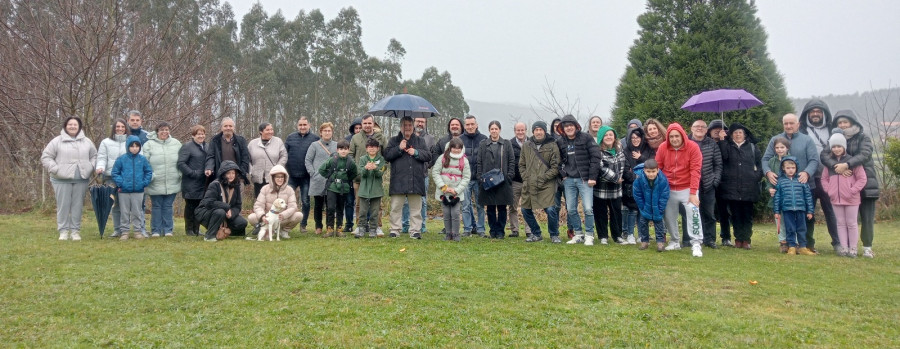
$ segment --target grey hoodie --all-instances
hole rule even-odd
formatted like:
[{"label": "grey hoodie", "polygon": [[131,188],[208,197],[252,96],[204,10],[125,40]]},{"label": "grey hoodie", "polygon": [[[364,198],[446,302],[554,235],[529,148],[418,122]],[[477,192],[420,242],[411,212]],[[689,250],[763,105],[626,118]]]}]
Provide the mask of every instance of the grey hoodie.
[{"label": "grey hoodie", "polygon": [[[799,117],[800,123],[800,132],[809,135],[816,147],[818,153],[821,153],[827,147],[829,138],[831,134],[832,115],[826,103],[819,99],[811,99],[804,107]],[[819,125],[815,125],[810,122],[808,116],[810,110],[816,108],[822,109],[824,113],[823,121]],[[820,177],[824,167],[821,165],[816,173],[816,177]]]}]

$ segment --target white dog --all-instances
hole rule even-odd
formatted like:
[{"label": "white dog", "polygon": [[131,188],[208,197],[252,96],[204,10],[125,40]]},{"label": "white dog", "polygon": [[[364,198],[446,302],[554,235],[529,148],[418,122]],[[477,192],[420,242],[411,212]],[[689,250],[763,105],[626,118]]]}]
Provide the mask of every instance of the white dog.
[{"label": "white dog", "polygon": [[277,198],[273,203],[269,212],[266,213],[265,218],[268,223],[263,226],[258,235],[258,241],[263,241],[268,231],[268,240],[272,241],[274,236],[280,242],[280,229],[281,231],[279,214],[286,209],[287,205],[283,199]]}]

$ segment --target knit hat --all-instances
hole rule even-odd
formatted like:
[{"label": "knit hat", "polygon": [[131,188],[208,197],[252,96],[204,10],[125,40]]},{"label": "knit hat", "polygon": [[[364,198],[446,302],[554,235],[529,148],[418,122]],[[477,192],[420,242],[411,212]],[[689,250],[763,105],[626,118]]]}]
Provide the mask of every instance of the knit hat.
[{"label": "knit hat", "polygon": [[829,146],[831,147],[836,146],[840,146],[846,149],[847,145],[846,137],[844,135],[841,129],[834,129],[833,133],[829,139]]},{"label": "knit hat", "polygon": [[532,131],[533,133],[534,129],[538,128],[542,129],[545,133],[546,134],[548,130],[548,126],[546,122],[542,121],[537,121],[533,123],[532,127]]},{"label": "knit hat", "polygon": [[720,128],[727,131],[728,129],[725,125],[722,119],[715,119],[710,122],[708,129],[711,130],[715,129]]},{"label": "knit hat", "polygon": [[634,124],[637,125],[637,128],[641,128],[643,127],[643,123],[638,119],[632,119],[628,122],[627,126],[631,129],[630,125]]}]

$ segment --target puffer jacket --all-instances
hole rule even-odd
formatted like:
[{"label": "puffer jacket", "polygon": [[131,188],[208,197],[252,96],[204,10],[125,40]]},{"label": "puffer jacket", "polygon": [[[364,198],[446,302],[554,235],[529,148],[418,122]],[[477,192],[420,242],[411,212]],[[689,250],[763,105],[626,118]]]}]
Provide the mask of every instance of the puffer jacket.
[{"label": "puffer jacket", "polygon": [[147,137],[147,141],[142,148],[142,152],[153,169],[153,177],[149,185],[146,189],[147,195],[168,195],[177,193],[181,191],[182,181],[182,175],[177,166],[179,154],[182,144],[178,140],[171,136],[165,140],[160,140],[156,132],[150,132]]},{"label": "puffer jacket", "polygon": [[[478,205],[512,205],[514,198],[511,184],[515,171],[514,153],[511,145],[509,141],[500,137],[495,143],[488,138],[480,143],[478,152],[479,158],[475,165],[476,169],[474,178],[479,182],[478,189]],[[493,169],[499,169],[504,175],[505,181],[487,191],[479,184],[483,174]]]},{"label": "puffer jacket", "polygon": [[128,136],[123,134],[124,135],[115,135],[115,139],[111,138],[107,138],[101,141],[98,151],[96,169],[104,170],[103,175],[110,178],[111,174],[112,168],[117,158],[127,152],[127,147],[125,143]]},{"label": "puffer jacket", "polygon": [[[367,153],[356,162],[358,178],[360,183],[359,188],[356,194],[358,197],[367,199],[374,198],[379,198],[384,196],[383,179],[383,175],[387,167],[387,162],[380,153],[376,153],[375,157],[371,158]],[[364,169],[368,162],[373,162],[375,165],[375,169],[371,170]]]},{"label": "puffer jacket", "polygon": [[[139,193],[144,192],[146,187],[150,184],[154,174],[151,165],[143,155],[128,152],[117,159],[111,172],[113,180],[121,193]],[[132,135],[127,137],[126,144],[140,144],[140,138],[136,136]]]},{"label": "puffer jacket", "polygon": [[[867,179],[864,167],[859,166],[852,168],[853,175],[845,178],[842,174],[838,174],[827,168],[823,170],[821,181],[824,191],[829,195],[830,201],[833,205],[860,205],[861,201],[861,193],[867,183]],[[849,156],[845,154],[839,159],[834,160],[840,162],[846,161]]]},{"label": "puffer jacket", "polygon": [[664,215],[670,192],[669,182],[663,172],[660,170],[651,188],[650,182],[644,173],[644,164],[639,164],[634,169],[636,177],[632,190],[634,194],[634,199],[641,214],[645,219],[657,221],[662,220]]},{"label": "puffer jacket", "polygon": [[[862,198],[867,198],[871,199],[880,197],[879,183],[876,175],[873,157],[874,149],[874,145],[871,139],[864,131],[863,125],[859,122],[855,114],[852,110],[841,110],[835,113],[834,119],[832,124],[835,129],[840,118],[847,118],[851,123],[851,128],[843,131],[847,141],[846,153],[851,157],[844,162],[851,168],[856,167],[861,165],[864,169],[867,179],[866,185],[861,194]],[[826,156],[826,150],[822,150],[821,158],[824,165],[832,170],[838,162],[832,157]],[[830,148],[827,152],[830,153]]]},{"label": "puffer jacket", "polygon": [[[724,142],[720,143],[723,163],[722,184],[719,189],[722,198],[727,200],[756,202],[760,197],[760,181],[763,176],[761,161],[758,150],[753,143],[754,138],[748,130],[739,124],[731,124],[730,131]],[[744,130],[747,136],[745,142],[739,147],[731,137],[731,132],[739,128]]]},{"label": "puffer jacket", "polygon": [[206,189],[208,179],[205,173],[205,161],[207,154],[206,150],[192,140],[184,143],[179,151],[177,167],[182,174],[182,195],[184,199],[198,200],[202,199]]},{"label": "puffer jacket", "polygon": [[[203,198],[198,207],[208,210],[222,209],[227,211],[230,210],[233,218],[240,216],[242,206],[241,183],[248,181],[244,173],[234,161],[226,160],[220,165],[216,176],[216,180],[212,181],[208,186]],[[223,200],[223,183],[226,183],[225,174],[231,170],[235,170],[236,174],[234,191],[228,203]]]},{"label": "puffer jacket", "polygon": [[[276,199],[280,198],[284,200],[287,205],[284,211],[281,212],[282,217],[290,217],[296,212],[298,208],[296,196],[293,188],[288,185],[286,180],[284,185],[280,188],[278,192],[274,192],[274,183],[269,183],[262,187],[259,195],[256,199],[253,207],[253,211],[257,217],[263,217],[271,208]],[[273,167],[269,176],[280,173],[285,175],[287,179],[288,173],[281,165]]]},{"label": "puffer jacket", "polygon": [[674,129],[682,135],[683,145],[678,149],[673,148],[667,140],[660,144],[655,157],[660,169],[666,176],[672,191],[677,191],[689,189],[690,194],[697,194],[700,185],[700,181],[702,166],[702,154],[700,148],[696,143],[689,141],[685,132],[679,123],[671,123],[664,134],[669,135]]},{"label": "puffer jacket", "polygon": [[431,175],[434,180],[435,186],[435,198],[439,200],[443,193],[441,189],[446,186],[455,190],[460,201],[466,200],[467,189],[471,178],[470,164],[464,150],[457,158],[451,153],[448,167],[443,167],[443,154],[438,156],[438,160],[431,169]]},{"label": "puffer jacket", "polygon": [[42,151],[41,162],[50,175],[51,179],[66,180],[88,180],[94,171],[95,166],[97,159],[97,150],[92,141],[85,136],[83,130],[78,133],[74,138],[68,135],[64,129],[60,131],[60,135],[52,139]]},{"label": "puffer jacket", "polygon": [[[782,172],[780,165],[781,161],[777,156],[769,159],[769,168],[780,177]],[[769,208],[774,208],[774,197],[769,193],[769,189],[774,189],[775,185],[771,184],[768,180],[764,180],[765,186],[766,191],[764,192],[764,196],[768,197],[768,204],[767,204]],[[788,152],[784,157],[790,156],[790,152]]]},{"label": "puffer jacket", "polygon": [[475,173],[479,155],[478,152],[478,148],[483,140],[488,138],[477,129],[474,133],[470,134],[464,130],[460,136],[466,150],[466,157],[473,166],[470,166],[472,172],[470,177],[477,181],[478,179]]},{"label": "puffer jacket", "polygon": [[[799,182],[796,173],[793,177],[789,177],[782,171],[776,186],[776,193],[774,199],[774,211],[777,215],[787,211],[802,211],[806,213],[813,213],[814,209],[811,190],[808,185]],[[785,161],[791,161],[796,163],[796,158],[789,156],[785,156],[781,161],[782,169]]]},{"label": "puffer jacket", "polygon": [[310,130],[305,135],[298,132],[291,133],[284,141],[285,149],[287,153],[287,160],[285,167],[291,177],[298,178],[310,177],[310,173],[305,164],[305,158],[310,146],[320,138]]},{"label": "puffer jacket", "polygon": [[331,158],[331,154],[335,153],[337,141],[333,140],[327,141],[321,140],[314,142],[310,146],[306,155],[305,162],[306,167],[311,170],[310,175],[309,196],[324,196],[326,189],[326,178],[319,174],[318,169],[327,161]]},{"label": "puffer jacket", "polygon": [[424,140],[413,133],[407,141],[407,146],[416,149],[417,153],[414,157],[399,148],[400,143],[403,139],[402,131],[396,136],[391,138],[388,144],[384,149],[383,154],[384,158],[390,163],[391,173],[389,191],[389,195],[405,195],[409,194],[426,196],[425,179],[427,175],[424,164],[429,164],[431,161],[431,152],[426,146]]},{"label": "puffer jacket", "polygon": [[248,149],[250,156],[250,179],[252,183],[262,184],[263,182],[270,183],[271,179],[268,174],[275,165],[279,165],[284,166],[287,162],[288,157],[284,142],[278,137],[273,136],[269,141],[267,145],[263,145],[261,138],[255,138],[248,143]]},{"label": "puffer jacket", "polygon": [[[567,115],[561,119],[560,123],[556,126],[557,130],[560,134],[556,141],[560,151],[561,162],[559,173],[564,178],[576,175],[585,181],[597,178],[599,174],[601,165],[601,157],[599,145],[596,142],[589,134],[581,131],[581,127],[573,116]],[[564,132],[564,125],[568,123],[573,123],[576,127],[576,133],[574,139],[569,139]]]},{"label": "puffer jacket", "polygon": [[558,186],[560,155],[559,149],[554,139],[548,134],[543,140],[538,141],[532,136],[524,145],[518,165],[519,170],[523,177],[521,199],[521,207],[536,210],[541,210],[555,205],[555,196]]},{"label": "puffer jacket", "polygon": [[709,137],[705,137],[700,141],[695,140],[692,135],[688,138],[698,145],[703,156],[701,172],[701,187],[705,190],[711,190],[717,187],[721,183],[722,163],[722,159],[720,147],[716,141]]}]

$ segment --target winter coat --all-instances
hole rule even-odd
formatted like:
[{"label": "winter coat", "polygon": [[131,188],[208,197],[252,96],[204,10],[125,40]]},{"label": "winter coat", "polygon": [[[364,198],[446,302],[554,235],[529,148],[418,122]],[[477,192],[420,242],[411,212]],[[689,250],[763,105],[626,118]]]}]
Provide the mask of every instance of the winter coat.
[{"label": "winter coat", "polygon": [[688,138],[698,145],[702,154],[703,158],[701,170],[701,188],[708,191],[718,187],[721,181],[722,165],[722,159],[720,147],[717,141],[709,137],[704,137],[703,141],[696,141],[692,136]]},{"label": "winter coat", "polygon": [[[483,206],[488,205],[512,205],[514,198],[512,188],[512,179],[515,173],[514,151],[510,142],[500,137],[496,143],[488,139],[482,141],[477,152],[479,155],[478,161],[476,162],[475,179],[478,183],[478,204]],[[499,169],[504,175],[505,181],[486,192],[481,184],[481,179],[483,174],[488,172],[493,169]]]},{"label": "winter coat", "polygon": [[719,189],[721,197],[727,200],[756,202],[760,197],[760,181],[763,177],[762,166],[758,150],[752,142],[754,138],[745,128],[746,139],[740,147],[731,139],[731,134],[739,124],[732,124],[730,131],[726,138],[725,142],[721,143],[721,151],[723,164],[722,179],[722,185]]},{"label": "winter coat", "polygon": [[285,167],[291,177],[296,178],[306,178],[310,176],[310,173],[305,165],[305,158],[309,148],[316,141],[320,138],[310,130],[305,134],[301,134],[297,132],[292,133],[285,139],[284,144],[287,155],[287,160]]},{"label": "winter coat", "polygon": [[[628,172],[631,177],[634,174],[630,168],[626,171],[627,162],[621,149],[609,149],[601,150],[601,169],[596,184],[593,189],[594,196],[601,199],[616,199],[622,197],[622,186],[624,173]],[[617,140],[614,144],[617,146],[620,144]],[[600,131],[606,132],[602,127]],[[633,184],[633,176],[631,181]]]},{"label": "winter coat", "polygon": [[[205,163],[207,151],[195,142],[191,140],[182,145],[178,155],[177,167],[182,175],[182,197],[185,199],[198,200],[202,199],[206,189],[208,177],[205,174]],[[206,143],[202,143],[206,146]]]},{"label": "winter coat", "polygon": [[111,176],[111,171],[116,159],[127,152],[127,147],[125,142],[128,135],[114,135],[115,139],[111,138],[107,138],[102,140],[98,149],[96,168],[104,170],[103,174],[107,177]]},{"label": "winter coat", "polygon": [[384,149],[383,154],[384,158],[390,163],[391,169],[391,174],[389,190],[389,195],[406,195],[408,194],[426,196],[425,179],[427,175],[425,164],[430,164],[431,160],[431,152],[427,148],[423,139],[412,133],[407,141],[407,147],[413,147],[416,151],[416,155],[410,155],[398,147],[403,138],[402,132],[396,136],[391,138],[388,144]]},{"label": "winter coat", "polygon": [[178,140],[171,136],[164,141],[159,139],[156,132],[152,132],[148,134],[147,141],[142,148],[142,153],[147,159],[153,169],[153,177],[149,185],[146,189],[147,195],[168,195],[180,192],[182,188],[182,175],[177,166],[178,157],[182,144]]},{"label": "winter coat", "polygon": [[[623,177],[622,189],[623,193],[622,197],[624,205],[633,210],[637,210],[638,208],[633,198],[633,182],[637,178],[633,170],[637,165],[642,164],[648,159],[655,157],[655,152],[652,151],[644,136],[644,131],[642,127],[630,129],[627,136],[622,139],[623,143],[623,154],[627,163]],[[641,143],[636,147],[631,144],[631,136],[636,133],[641,139]],[[636,160],[631,153],[636,152],[641,154]],[[641,125],[640,120],[634,119],[629,122],[629,124],[636,122]]]},{"label": "winter coat", "polygon": [[362,122],[362,117],[358,117],[353,119],[349,127],[348,128],[348,133],[345,137],[344,140],[351,142],[352,138],[356,133],[354,133],[355,128],[357,125],[361,126]]},{"label": "winter coat", "polygon": [[[245,176],[250,172],[250,157],[246,139],[240,135],[234,134],[232,144],[234,151],[237,165],[245,175],[243,178],[245,184],[249,184],[249,178]],[[219,173],[219,167],[223,161],[222,158],[222,144],[223,132],[214,135],[209,144],[205,169],[210,170],[214,173]]]},{"label": "winter coat", "polygon": [[435,186],[435,198],[440,200],[440,196],[444,194],[442,190],[444,186],[454,189],[460,201],[467,200],[468,186],[471,179],[471,175],[470,164],[464,150],[459,156],[455,158],[450,154],[451,158],[447,167],[443,167],[443,154],[438,156],[438,160],[431,169],[431,175],[434,180]]},{"label": "winter coat", "polygon": [[[150,184],[154,174],[151,165],[145,157],[138,152],[138,154],[133,154],[129,152],[117,158],[110,175],[118,188],[120,193],[139,193],[144,192],[146,187]],[[136,136],[132,135],[127,137],[126,144],[140,143],[140,139]]]},{"label": "winter coat", "polygon": [[521,156],[518,165],[519,170],[523,177],[521,197],[521,207],[534,210],[541,210],[555,205],[555,196],[558,186],[560,154],[557,144],[553,139],[548,136],[544,140],[538,141],[532,137],[528,139],[523,147]]},{"label": "winter coat", "polygon": [[[860,166],[852,168],[853,175],[845,178],[842,174],[838,174],[827,168],[823,170],[821,181],[824,191],[829,195],[830,201],[833,205],[861,205],[861,193],[866,185],[868,180],[864,168]],[[846,160],[847,155],[843,155],[841,160],[836,161]]]},{"label": "winter coat", "polygon": [[[814,213],[814,208],[811,190],[808,185],[799,182],[796,174],[789,178],[782,169],[782,172],[778,179],[774,201],[774,213],[779,214],[789,211],[801,211],[809,214]],[[785,161],[792,161],[796,162],[796,158],[786,156],[781,161],[782,167]]]},{"label": "winter coat", "polygon": [[340,157],[336,152],[318,169],[318,173],[326,180],[327,191],[342,194],[346,194],[350,192],[352,188],[351,183],[357,176],[356,165],[350,157]]},{"label": "winter coat", "polygon": [[[763,195],[768,197],[768,204],[767,204],[769,208],[774,208],[774,197],[769,193],[769,189],[774,189],[775,185],[771,184],[768,180],[762,180],[765,184],[765,190]],[[776,175],[780,177],[782,172],[780,164],[782,159],[780,159],[776,156],[769,160],[769,166]],[[789,151],[784,157],[790,156]]]},{"label": "winter coat", "polygon": [[671,191],[678,191],[689,189],[690,194],[697,194],[700,185],[700,181],[702,166],[702,153],[699,146],[695,142],[689,141],[685,132],[679,124],[674,123],[669,126],[665,132],[666,135],[670,134],[673,129],[682,135],[683,145],[678,149],[674,149],[667,140],[659,145],[655,158],[661,171],[667,178]]},{"label": "winter coat", "polygon": [[363,156],[367,154],[366,149],[366,144],[369,138],[374,138],[379,142],[382,155],[386,146],[386,142],[383,133],[376,129],[372,135],[366,135],[364,131],[359,132],[352,137],[350,143],[350,156],[354,161],[358,161]]},{"label": "winter coat", "polygon": [[[588,134],[581,131],[581,127],[572,115],[566,115],[557,126],[557,130],[560,134],[556,141],[557,145],[560,150],[560,176],[564,178],[571,176],[577,176],[585,181],[597,178],[599,174],[601,165],[601,159],[600,148],[592,137]],[[564,133],[564,123],[574,123],[576,127],[576,131],[574,139],[570,139]]]},{"label": "winter coat", "polygon": [[464,130],[460,138],[463,142],[467,157],[469,162],[474,165],[469,167],[472,169],[471,178],[476,181],[480,181],[478,176],[475,174],[479,156],[478,152],[479,146],[484,139],[485,141],[488,137],[481,133],[476,129],[475,133],[470,134]]},{"label": "winter coat", "polygon": [[[804,106],[799,116],[799,124],[800,122],[799,132],[808,135],[813,141],[817,153],[821,153],[825,149],[829,148],[828,143],[832,128],[832,115],[826,103],[819,99],[812,99]],[[818,126],[811,125],[808,116],[810,109],[818,108],[823,110],[824,115],[822,124]],[[820,177],[824,167],[821,163],[816,173],[816,177]]]},{"label": "winter coat", "polygon": [[324,196],[326,189],[326,178],[319,174],[318,170],[336,151],[336,147],[337,141],[333,140],[326,142],[320,139],[310,145],[305,160],[305,166],[311,170],[310,175],[309,196]]},{"label": "winter coat", "polygon": [[644,164],[639,164],[634,170],[636,177],[632,190],[634,194],[634,199],[641,214],[646,219],[656,221],[662,220],[665,212],[670,193],[670,189],[668,179],[662,171],[659,171],[652,187],[649,180],[644,173]]},{"label": "winter coat", "polygon": [[[253,211],[257,217],[263,217],[270,209],[275,200],[279,198],[283,199],[287,205],[284,211],[281,212],[282,217],[290,217],[298,210],[297,200],[294,189],[287,184],[287,180],[277,193],[273,192],[275,182],[271,182],[262,187],[259,195],[256,199],[253,207]],[[288,173],[286,170],[280,170],[276,169],[269,175],[283,173],[287,179]]]},{"label": "winter coat", "polygon": [[[216,175],[216,179],[209,184],[203,198],[198,207],[211,211],[217,209],[230,210],[232,215],[232,219],[240,215],[242,206],[241,182],[247,182],[246,176],[235,162],[227,160],[220,165],[219,170]],[[229,201],[225,202],[223,199],[224,183],[228,183],[224,175],[230,170],[236,170],[236,175],[233,192]]]},{"label": "winter coat", "polygon": [[[762,158],[763,174],[767,174],[769,172],[773,172],[769,165],[769,160],[773,157],[777,156],[774,150],[774,140],[779,136],[787,138],[791,141],[790,153],[797,158],[797,163],[798,171],[805,172],[811,176],[814,176],[820,164],[820,158],[813,140],[807,135],[799,132],[791,135],[782,133],[772,137],[769,142]],[[810,179],[807,183],[811,188],[815,188],[815,181]],[[723,176],[722,183],[727,183]],[[730,133],[734,130],[729,130],[729,135]]]},{"label": "winter coat", "polygon": [[[360,183],[358,191],[356,193],[358,197],[367,199],[384,197],[383,179],[383,175],[387,167],[387,162],[381,154],[377,153],[374,158],[370,158],[368,154],[360,158],[356,163],[359,182]],[[372,170],[365,169],[367,162],[373,162],[376,167]]]},{"label": "winter coat", "polygon": [[[511,181],[521,183],[522,181],[522,177],[517,165],[519,163],[521,155],[522,147],[515,138],[509,140],[514,154],[514,164],[516,164],[514,171],[514,175]],[[525,142],[527,142],[526,138]],[[524,146],[524,141],[523,143]]]},{"label": "winter coat", "polygon": [[[879,183],[876,175],[873,157],[874,149],[873,142],[869,136],[865,134],[863,126],[859,122],[855,114],[852,110],[842,110],[835,113],[833,127],[837,129],[837,121],[841,118],[845,118],[849,119],[852,125],[850,129],[843,131],[846,138],[849,132],[851,134],[847,139],[847,143],[846,154],[851,157],[845,161],[851,168],[862,165],[866,174],[867,180],[866,185],[861,194],[861,198],[879,198],[880,194]],[[838,162],[832,157],[827,155],[824,149],[821,158],[824,166],[833,169]],[[830,149],[826,152],[830,154]],[[858,131],[854,132],[857,127]]]},{"label": "winter coat", "polygon": [[263,145],[261,138],[255,138],[248,143],[248,149],[250,156],[250,179],[252,183],[260,184],[264,182],[271,183],[271,179],[269,174],[272,168],[276,165],[284,166],[287,162],[288,158],[286,148],[283,141],[278,137],[273,136],[269,141],[267,145]]},{"label": "winter coat", "polygon": [[146,131],[142,128],[133,129],[129,127],[128,127],[130,134],[138,137],[142,146],[145,144],[148,138],[148,132]]},{"label": "winter coat", "polygon": [[458,121],[460,125],[464,125],[464,121],[458,118],[451,118],[447,123],[446,127],[447,135],[444,136],[437,140],[430,150],[432,154],[432,162],[431,166],[433,166],[443,153],[446,148],[446,144],[451,140],[452,136],[450,129],[450,125],[453,120]]},{"label": "winter coat", "polygon": [[41,162],[44,167],[49,173],[52,180],[88,180],[94,171],[95,166],[97,159],[97,150],[92,141],[85,136],[83,130],[78,133],[74,138],[67,134],[64,128],[60,131],[60,135],[52,139],[42,151]]}]

